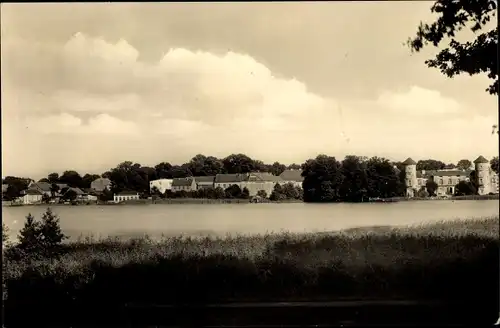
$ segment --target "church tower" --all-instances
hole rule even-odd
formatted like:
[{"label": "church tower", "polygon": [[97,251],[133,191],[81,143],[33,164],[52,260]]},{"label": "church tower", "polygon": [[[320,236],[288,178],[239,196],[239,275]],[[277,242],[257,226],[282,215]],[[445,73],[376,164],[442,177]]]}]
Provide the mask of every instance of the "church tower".
[{"label": "church tower", "polygon": [[404,166],[405,172],[405,176],[406,196],[409,197],[416,197],[415,193],[418,187],[417,173],[416,166],[417,164],[413,159],[409,158],[402,163]]},{"label": "church tower", "polygon": [[491,182],[490,169],[490,165],[488,160],[482,156],[479,156],[474,162],[476,174],[476,180],[475,182],[478,189],[478,195],[485,195],[491,192]]}]

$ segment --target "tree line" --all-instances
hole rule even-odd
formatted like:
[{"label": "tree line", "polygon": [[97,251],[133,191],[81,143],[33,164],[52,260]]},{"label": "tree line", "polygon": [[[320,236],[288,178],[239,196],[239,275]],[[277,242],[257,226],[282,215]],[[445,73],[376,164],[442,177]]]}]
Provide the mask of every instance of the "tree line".
[{"label": "tree line", "polygon": [[[60,175],[56,173],[50,173],[47,177],[40,180],[52,184],[61,183],[66,184],[70,187],[89,188],[92,181],[100,177],[109,178],[112,182],[112,193],[128,190],[132,190],[145,194],[150,194],[149,181],[165,178],[181,178],[193,176],[209,176],[226,173],[268,172],[279,176],[285,169],[301,169],[304,180],[302,190],[297,191],[305,201],[355,201],[364,199],[368,197],[391,197],[404,195],[404,169],[402,163],[376,157],[369,158],[357,156],[346,156],[342,161],[338,161],[334,156],[320,155],[313,159],[308,159],[305,163],[286,165],[276,161],[272,164],[266,164],[262,161],[253,159],[244,154],[233,154],[221,159],[215,157],[198,154],[188,162],[180,165],[175,165],[168,162],[162,162],[153,167],[127,161],[121,163],[100,175],[87,173],[83,175],[74,170],[67,170]],[[417,170],[466,169],[472,168],[472,161],[465,159],[461,160],[455,164],[432,159],[417,161]],[[8,185],[7,191],[3,193],[3,199],[11,200],[20,195],[28,186],[30,179],[9,176],[4,178],[2,183]],[[494,171],[498,173],[498,156],[489,161]],[[227,190],[218,191],[210,197],[220,197]]]}]

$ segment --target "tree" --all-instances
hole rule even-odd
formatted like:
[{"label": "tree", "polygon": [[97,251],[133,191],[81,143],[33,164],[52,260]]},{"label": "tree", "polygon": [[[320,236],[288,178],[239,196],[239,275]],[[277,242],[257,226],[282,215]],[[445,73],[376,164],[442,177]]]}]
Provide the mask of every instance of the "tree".
[{"label": "tree", "polygon": [[301,169],[301,165],[294,163],[290,165],[287,168],[287,169],[292,170],[299,170]]},{"label": "tree", "polygon": [[469,170],[472,166],[472,162],[470,160],[466,159],[461,159],[457,164],[457,168],[461,170]]},{"label": "tree", "polygon": [[32,252],[36,251],[40,249],[42,235],[41,237],[41,226],[40,222],[36,221],[34,217],[29,213],[26,217],[23,228],[20,230],[18,238],[19,242],[17,246],[19,249],[25,252]]},{"label": "tree", "polygon": [[103,202],[105,202],[113,200],[114,198],[113,192],[110,190],[107,189],[107,188],[103,190],[103,191],[99,196],[99,200]]},{"label": "tree", "polygon": [[498,174],[499,172],[499,158],[497,155],[490,160],[490,165],[493,171]]},{"label": "tree", "polygon": [[436,192],[438,188],[438,186],[436,182],[430,179],[430,180],[427,181],[426,185],[426,189],[429,195],[432,196],[436,196]]},{"label": "tree", "polygon": [[214,195],[215,199],[224,199],[226,195],[224,189],[223,189],[220,187],[216,187],[214,190]]},{"label": "tree", "polygon": [[426,189],[426,187],[422,186],[417,192],[417,196],[421,198],[425,198],[429,196],[429,194]]},{"label": "tree", "polygon": [[[487,31],[479,33],[489,23],[496,13],[497,3],[493,0],[474,1],[470,0],[437,0],[431,8],[432,12],[440,15],[433,24],[420,23],[415,37],[408,39],[407,44],[412,51],[418,52],[430,43],[437,48],[445,38],[449,38],[448,46],[440,51],[434,59],[426,60],[425,64],[429,67],[438,69],[445,75],[451,78],[459,74],[465,73],[472,75],[485,73],[492,81],[491,85],[485,90],[491,94],[498,94],[497,39],[498,27],[493,26]],[[460,42],[457,38],[457,33],[467,26],[476,34],[474,41]]]},{"label": "tree", "polygon": [[449,163],[445,165],[445,169],[453,169],[457,168],[455,164],[451,163]]},{"label": "tree", "polygon": [[60,188],[57,184],[53,183],[50,188],[51,193],[51,197],[54,198],[55,198],[56,195],[60,189]]},{"label": "tree", "polygon": [[455,187],[455,195],[460,196],[469,195],[473,195],[477,193],[476,189],[472,183],[464,181],[460,181]]},{"label": "tree", "polygon": [[90,188],[93,181],[101,177],[99,176],[101,175],[93,174],[88,174],[88,173],[84,175],[82,179],[81,186],[83,188]]},{"label": "tree", "polygon": [[367,168],[367,164],[358,157],[356,156],[346,156],[341,165],[342,165],[341,171],[343,176],[342,182],[339,189],[339,194],[342,199],[352,202],[358,202],[363,200],[367,193],[368,185]]},{"label": "tree", "polygon": [[9,230],[6,224],[2,222],[2,245],[4,248],[8,246],[9,246],[9,236],[8,234]]},{"label": "tree", "polygon": [[11,201],[15,199],[20,196],[22,191],[27,189],[29,184],[29,179],[22,178],[10,176],[5,177],[5,178],[3,182],[8,185],[8,187],[6,191],[2,196],[5,200]]},{"label": "tree", "polygon": [[378,198],[387,198],[401,196],[404,194],[404,184],[401,180],[398,172],[392,163],[385,158],[373,157],[366,161],[368,186],[367,191],[368,197]]},{"label": "tree", "polygon": [[272,201],[278,201],[285,200],[286,198],[285,194],[284,194],[282,186],[278,183],[276,183],[271,194],[269,198]]},{"label": "tree", "polygon": [[257,192],[257,196],[258,196],[262,198],[267,198],[267,194],[265,190],[260,190]]},{"label": "tree", "polygon": [[71,170],[64,172],[59,179],[60,183],[62,183],[66,184],[71,187],[82,187],[82,178],[79,174],[78,172]]},{"label": "tree", "polygon": [[48,175],[48,179],[50,183],[58,183],[59,181],[59,174],[54,172],[55,173],[51,173]]},{"label": "tree", "polygon": [[43,237],[41,243],[44,249],[47,250],[53,251],[59,247],[64,240],[69,238],[62,232],[60,225],[60,220],[58,216],[49,208],[47,208],[46,212],[42,215],[42,219],[40,227],[40,231]]},{"label": "tree", "polygon": [[431,159],[426,159],[428,160],[419,160],[417,163],[417,170],[421,171],[422,170],[427,170],[425,171],[434,170],[441,170],[445,168],[446,164],[440,161],[435,160]]},{"label": "tree", "polygon": [[339,188],[342,182],[343,178],[341,170],[341,164],[333,157],[321,154],[314,159],[310,159],[305,162],[302,167],[302,175],[304,178],[303,185],[305,202],[330,202],[339,200]]},{"label": "tree", "polygon": [[242,190],[242,191],[239,198],[244,199],[249,199],[250,195],[249,189],[246,187],[245,186]]},{"label": "tree", "polygon": [[288,183],[284,185],[281,187],[282,193],[286,199],[299,199],[300,195],[299,191],[292,183]]},{"label": "tree", "polygon": [[286,170],[286,166],[283,164],[278,163],[280,162],[274,162],[271,167],[271,173],[274,175],[279,176],[282,172]]},{"label": "tree", "polygon": [[249,157],[243,154],[233,154],[228,156],[222,160],[223,165],[226,172],[231,174],[240,173],[246,173],[254,171],[254,161]]},{"label": "tree", "polygon": [[241,198],[242,191],[240,187],[238,185],[234,184],[225,189],[225,197],[229,199],[234,198]]},{"label": "tree", "polygon": [[42,198],[42,202],[47,204],[48,203],[49,203],[51,197],[46,194],[47,193],[43,193]]}]

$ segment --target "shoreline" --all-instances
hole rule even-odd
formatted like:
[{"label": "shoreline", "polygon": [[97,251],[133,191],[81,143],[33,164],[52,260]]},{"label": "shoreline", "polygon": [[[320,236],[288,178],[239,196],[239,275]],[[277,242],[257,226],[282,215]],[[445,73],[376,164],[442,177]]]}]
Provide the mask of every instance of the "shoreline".
[{"label": "shoreline", "polygon": [[[48,204],[44,203],[30,204],[6,204],[6,202],[2,202],[2,207],[42,206],[58,207],[61,206],[109,206],[132,205],[172,205],[176,204],[193,205],[206,205],[229,204],[278,204],[301,203],[307,203],[301,200],[289,199],[291,200],[273,201],[268,200],[256,203],[251,202],[250,199],[211,199],[189,198],[171,198],[169,199],[159,199],[155,200],[147,199],[143,199],[118,203],[111,203],[95,202],[81,203],[76,205],[68,204]],[[448,198],[410,198],[398,197],[383,199],[379,201],[355,202],[328,202],[334,204],[344,203],[347,204],[385,203],[385,204],[392,203],[414,201],[450,201],[473,200],[499,200],[500,198],[498,194],[496,195],[483,195],[461,196],[455,196]]]}]

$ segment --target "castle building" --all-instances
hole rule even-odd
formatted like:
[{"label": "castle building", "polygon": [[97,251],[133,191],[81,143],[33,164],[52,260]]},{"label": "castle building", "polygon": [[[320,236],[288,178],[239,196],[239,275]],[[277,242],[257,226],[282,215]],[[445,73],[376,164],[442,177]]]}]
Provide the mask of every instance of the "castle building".
[{"label": "castle building", "polygon": [[478,187],[478,194],[483,195],[499,192],[499,180],[498,175],[492,170],[488,160],[481,155],[474,161],[475,171],[469,170],[445,169],[441,170],[417,171],[416,167],[416,163],[413,159],[409,158],[402,163],[405,167],[405,176],[406,196],[411,198],[416,196],[418,191],[425,187],[429,180],[435,181],[438,187],[435,193],[439,196],[444,195],[454,195],[456,185],[461,181],[468,181],[472,178]]}]

